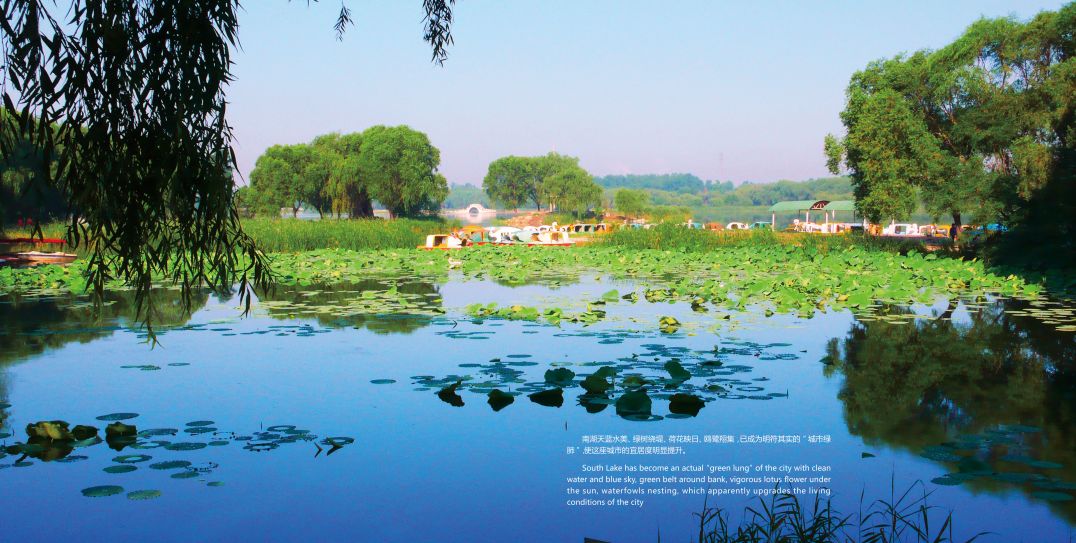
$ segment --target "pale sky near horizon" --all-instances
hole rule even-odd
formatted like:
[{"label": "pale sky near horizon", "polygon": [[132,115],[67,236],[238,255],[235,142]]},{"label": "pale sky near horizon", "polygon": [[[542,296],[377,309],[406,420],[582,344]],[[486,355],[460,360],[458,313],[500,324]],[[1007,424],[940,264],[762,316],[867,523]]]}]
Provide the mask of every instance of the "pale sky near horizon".
[{"label": "pale sky near horizon", "polygon": [[691,172],[705,179],[764,182],[825,176],[822,136],[842,131],[839,117],[849,76],[872,60],[949,43],[978,17],[1015,16],[1022,21],[1045,9],[1055,10],[1065,4],[1059,0],[960,0],[893,2],[784,2],[556,0],[460,0],[455,7],[454,44],[443,67],[430,62],[430,48],[422,39],[421,0],[347,0],[356,23],[339,42],[331,28],[341,3],[331,0],[307,5],[304,1],[259,0],[246,2],[240,17],[241,50],[235,53],[234,80],[228,92],[240,172],[247,179],[257,157],[271,144],[305,142],[322,133],[360,131],[375,124],[406,124],[427,134],[441,152],[441,171],[451,183],[480,185],[490,161],[505,155],[538,155],[552,150],[577,157],[592,175]]}]

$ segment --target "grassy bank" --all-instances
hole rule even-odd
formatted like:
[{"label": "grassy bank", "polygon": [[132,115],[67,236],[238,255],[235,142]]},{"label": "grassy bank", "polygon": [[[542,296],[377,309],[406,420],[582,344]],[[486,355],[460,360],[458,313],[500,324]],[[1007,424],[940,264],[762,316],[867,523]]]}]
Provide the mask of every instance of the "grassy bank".
[{"label": "grassy bank", "polygon": [[354,220],[340,220],[328,219],[317,221],[282,219],[252,219],[243,221],[243,228],[264,252],[295,252],[322,249],[392,249],[413,248],[424,243],[426,235],[445,232],[454,224],[438,219],[404,219],[384,220],[376,219]]}]

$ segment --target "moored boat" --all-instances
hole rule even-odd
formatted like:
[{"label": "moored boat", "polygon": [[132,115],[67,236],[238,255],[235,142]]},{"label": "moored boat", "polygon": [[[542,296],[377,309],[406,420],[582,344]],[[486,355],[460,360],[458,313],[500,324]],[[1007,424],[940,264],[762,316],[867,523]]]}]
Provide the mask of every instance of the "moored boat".
[{"label": "moored boat", "polygon": [[454,235],[446,234],[433,234],[427,236],[425,244],[417,247],[418,249],[431,250],[444,250],[459,249],[464,247],[464,241]]},{"label": "moored boat", "polygon": [[28,252],[23,252],[15,253],[15,257],[19,260],[34,264],[67,264],[72,262],[77,258],[76,254],[57,252],[47,252],[32,251]]},{"label": "moored boat", "polygon": [[532,239],[526,242],[527,246],[546,246],[567,247],[574,244],[566,232],[554,231],[548,231],[531,235]]}]

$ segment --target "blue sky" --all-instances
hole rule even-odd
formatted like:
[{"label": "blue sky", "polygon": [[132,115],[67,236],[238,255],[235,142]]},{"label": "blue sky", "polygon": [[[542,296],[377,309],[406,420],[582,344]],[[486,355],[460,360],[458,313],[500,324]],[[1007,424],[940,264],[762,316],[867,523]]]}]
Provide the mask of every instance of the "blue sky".
[{"label": "blue sky", "polygon": [[821,140],[827,132],[841,133],[839,114],[849,76],[871,60],[948,43],[976,18],[1013,15],[1024,20],[1045,9],[1058,9],[1063,1],[1008,0],[875,2],[548,0],[459,0],[455,10],[454,44],[443,67],[431,63],[429,46],[422,41],[421,0],[348,0],[356,23],[339,42],[331,29],[340,4],[334,0],[309,5],[302,1],[260,0],[246,2],[240,20],[241,50],[234,56],[236,80],[228,92],[241,174],[247,177],[258,156],[271,144],[305,142],[322,133],[360,131],[374,124],[406,124],[426,133],[441,152],[441,170],[451,183],[480,184],[489,162],[501,156],[543,154],[551,150],[576,156],[592,174],[692,172],[705,179],[768,181],[826,176]]}]

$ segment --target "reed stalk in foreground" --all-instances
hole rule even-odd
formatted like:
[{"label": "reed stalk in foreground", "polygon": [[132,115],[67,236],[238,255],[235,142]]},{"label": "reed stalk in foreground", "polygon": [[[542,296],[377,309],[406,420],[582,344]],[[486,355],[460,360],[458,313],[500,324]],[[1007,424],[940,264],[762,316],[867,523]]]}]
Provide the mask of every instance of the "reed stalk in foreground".
[{"label": "reed stalk in foreground", "polygon": [[[731,523],[729,511],[711,506],[704,502],[701,512],[693,513],[698,522],[698,543],[946,543],[955,542],[952,512],[942,513],[939,508],[928,504],[930,493],[919,480],[898,496],[896,491],[895,482],[891,483],[891,496],[865,504],[865,496],[861,493],[858,511],[854,514],[843,514],[832,505],[832,498],[816,495],[809,505],[801,503],[799,496],[775,488],[772,494],[744,507],[741,521],[736,524]],[[971,543],[987,533],[982,532],[962,541]]]}]

